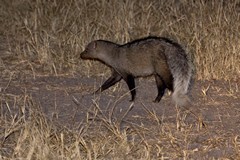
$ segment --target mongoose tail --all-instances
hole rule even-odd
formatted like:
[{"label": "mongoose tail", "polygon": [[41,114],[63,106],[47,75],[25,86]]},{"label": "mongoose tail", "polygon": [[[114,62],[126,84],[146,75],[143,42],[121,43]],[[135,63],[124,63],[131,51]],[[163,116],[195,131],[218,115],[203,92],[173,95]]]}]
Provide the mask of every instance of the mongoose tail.
[{"label": "mongoose tail", "polygon": [[[191,102],[187,94],[188,94],[190,83],[191,85],[191,80],[193,72],[193,66],[192,62],[188,56],[183,49],[179,46],[180,47],[172,48],[168,51],[165,52],[168,54],[165,54],[167,58],[167,62],[169,66],[169,68],[173,76],[173,93],[172,97],[175,103],[180,106],[187,106],[191,104]],[[177,46],[179,44],[176,44],[173,42],[171,42]]]}]

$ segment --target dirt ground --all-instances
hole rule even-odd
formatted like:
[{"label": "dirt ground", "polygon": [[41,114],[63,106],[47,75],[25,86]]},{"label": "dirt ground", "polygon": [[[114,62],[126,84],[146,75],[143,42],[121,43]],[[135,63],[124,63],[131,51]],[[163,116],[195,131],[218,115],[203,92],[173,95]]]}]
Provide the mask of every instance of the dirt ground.
[{"label": "dirt ground", "polygon": [[[130,96],[126,84],[122,81],[118,84],[98,95],[92,94],[107,77],[102,77],[60,76],[56,77],[52,76],[39,76],[34,79],[30,78],[0,81],[0,91],[2,95],[11,95],[18,96],[27,95],[31,96],[34,101],[38,103],[45,115],[57,123],[70,128],[77,128],[78,124],[83,123],[93,118],[97,118],[93,112],[94,108],[98,107],[102,115],[116,122],[121,123],[121,127],[139,126],[150,129],[157,126],[156,121],[153,121],[152,113],[154,113],[162,123],[171,126],[176,126],[177,121],[176,119],[178,111],[172,103],[170,94],[167,91],[160,103],[154,103],[152,102],[157,94],[157,90],[153,78],[145,78],[136,80],[137,86],[137,95],[134,103],[129,102]],[[199,130],[197,128],[197,121],[192,114],[186,111],[181,111],[182,123],[179,125],[192,126],[194,129],[187,136],[191,135],[191,140],[187,142],[188,149],[193,151],[191,158],[202,157],[203,159],[214,158],[235,158],[240,156],[240,102],[239,87],[240,81],[230,82],[213,80],[211,81],[196,81],[193,86],[192,93],[193,107],[197,108],[201,111],[206,127]],[[180,132],[176,127],[176,133]]]}]

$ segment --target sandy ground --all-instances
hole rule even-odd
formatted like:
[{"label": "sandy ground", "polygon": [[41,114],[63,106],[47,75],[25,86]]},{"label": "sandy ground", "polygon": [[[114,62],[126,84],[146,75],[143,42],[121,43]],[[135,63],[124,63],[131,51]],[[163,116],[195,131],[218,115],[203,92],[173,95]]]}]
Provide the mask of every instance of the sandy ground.
[{"label": "sandy ground", "polygon": [[[160,122],[169,126],[176,126],[178,110],[171,101],[171,96],[167,91],[160,103],[152,103],[158,93],[153,78],[136,79],[137,89],[137,95],[134,103],[129,102],[130,96],[126,84],[122,81],[118,84],[100,94],[96,95],[92,94],[100,85],[106,79],[99,77],[79,77],[63,76],[59,77],[41,76],[34,79],[10,80],[12,81],[3,80],[0,82],[1,94],[19,96],[26,95],[31,96],[34,101],[38,104],[47,117],[57,123],[70,128],[75,128],[79,124],[94,118],[98,118],[97,114],[118,123],[123,127],[139,126],[150,129],[156,127],[158,122],[152,119],[154,113],[160,121]],[[183,125],[189,126],[193,126],[192,135],[192,139],[189,143],[189,148],[197,151],[191,157],[211,157],[215,158],[230,157],[234,157],[239,156],[239,151],[240,139],[240,108],[239,82],[213,81],[196,81],[192,89],[192,95],[193,107],[202,113],[206,127],[200,130],[197,129],[198,123],[197,119],[190,113],[186,111],[181,111]],[[2,103],[3,112],[7,112],[7,107]],[[15,106],[17,111],[19,106]]]}]

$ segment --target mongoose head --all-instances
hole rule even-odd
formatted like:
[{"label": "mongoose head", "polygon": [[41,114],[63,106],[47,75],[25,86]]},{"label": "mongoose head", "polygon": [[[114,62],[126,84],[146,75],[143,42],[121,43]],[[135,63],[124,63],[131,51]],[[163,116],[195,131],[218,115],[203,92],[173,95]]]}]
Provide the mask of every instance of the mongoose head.
[{"label": "mongoose head", "polygon": [[88,44],[85,49],[80,55],[81,58],[83,59],[87,59],[98,60],[107,64],[110,60],[111,62],[112,52],[118,45],[114,43],[108,41],[100,40],[95,40],[97,41],[93,41]]},{"label": "mongoose head", "polygon": [[98,59],[98,54],[97,56],[98,52],[97,49],[99,48],[97,42],[98,41],[93,41],[87,45],[85,49],[80,55],[81,58],[84,59]]}]

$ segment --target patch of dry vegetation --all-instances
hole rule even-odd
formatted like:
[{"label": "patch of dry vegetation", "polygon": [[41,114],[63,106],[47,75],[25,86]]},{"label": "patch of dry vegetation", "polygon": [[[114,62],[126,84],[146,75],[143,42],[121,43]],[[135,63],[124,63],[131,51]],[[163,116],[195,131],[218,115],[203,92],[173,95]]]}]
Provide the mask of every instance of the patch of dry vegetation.
[{"label": "patch of dry vegetation", "polygon": [[[107,68],[97,67],[100,63],[80,61],[79,54],[87,43],[96,39],[105,39],[120,43],[125,43],[134,39],[151,35],[168,37],[182,44],[193,58],[196,68],[196,75],[198,79],[238,79],[240,74],[240,45],[239,41],[240,35],[240,4],[239,0],[224,1],[184,0],[161,1],[157,0],[146,1],[142,0],[109,1],[105,0],[64,0],[60,1],[36,0],[1,0],[0,5],[0,78],[20,78],[25,75],[49,74],[77,74],[90,76],[100,73],[106,73]],[[235,150],[234,155],[226,155],[222,157],[237,158],[240,154],[240,139],[238,135],[227,142],[229,137],[212,136],[208,138],[207,133],[197,131],[196,126],[185,124],[179,120],[177,124],[161,123],[154,112],[149,111],[149,115],[156,125],[147,128],[133,124],[121,129],[121,123],[114,123],[110,119],[98,114],[100,110],[97,106],[91,114],[97,116],[98,121],[86,121],[89,123],[79,123],[78,129],[65,128],[43,115],[39,106],[27,95],[20,96],[0,94],[0,108],[1,112],[0,127],[0,159],[107,159],[171,159],[178,158],[201,157],[201,153],[207,152],[215,147],[228,146],[236,146],[230,149]],[[202,92],[207,94],[208,88]],[[180,131],[175,128],[183,127]]]},{"label": "patch of dry vegetation", "polygon": [[[31,97],[27,96],[1,95],[1,111],[5,111],[1,113],[0,126],[1,133],[0,136],[1,140],[0,155],[1,159],[8,158],[14,159],[18,158],[29,159],[124,159],[144,159],[177,157],[187,157],[191,151],[185,150],[188,144],[174,136],[178,136],[187,138],[185,132],[181,135],[172,135],[171,132],[170,126],[158,123],[158,129],[150,128],[146,128],[139,126],[128,127],[120,129],[120,123],[116,123],[101,114],[97,114],[101,111],[97,105],[93,111],[94,112],[87,113],[94,116],[93,121],[89,121],[86,123],[79,123],[78,129],[71,130],[63,127],[63,126],[47,119],[42,113],[40,108],[32,101]],[[160,121],[157,119],[152,119],[155,121]],[[181,146],[180,144],[184,144],[186,146]],[[175,152],[166,152],[173,150]]]},{"label": "patch of dry vegetation", "polygon": [[[94,107],[87,113],[89,116],[85,123],[80,122],[75,128],[69,129],[58,123],[58,119],[55,117],[47,118],[41,111],[41,107],[33,101],[31,97],[27,95],[16,96],[16,95],[2,95],[0,97],[1,106],[0,133],[0,159],[7,159],[77,159],[75,160],[84,159],[174,159],[178,158],[187,159],[196,159],[205,155],[204,158],[222,157],[235,159],[240,151],[240,141],[239,136],[230,137],[225,133],[217,134],[213,133],[209,134],[207,130],[198,131],[194,125],[185,123],[186,113],[180,113],[185,115],[178,118],[177,123],[165,122],[163,117],[158,117],[155,112],[150,109],[145,108],[148,114],[147,116],[153,125],[141,125],[125,121],[121,118],[116,121],[116,117],[111,116],[107,118],[96,102]],[[208,157],[204,154],[209,152],[214,152]],[[225,152],[227,147],[231,152]],[[131,109],[131,104],[128,109]]]},{"label": "patch of dry vegetation", "polygon": [[[0,33],[4,38],[1,39],[1,44],[7,51],[4,56],[1,56],[1,70],[7,71],[27,69],[33,74],[41,72],[55,74],[80,72],[86,75],[90,72],[94,72],[89,62],[83,62],[79,60],[79,53],[82,51],[86,44],[95,39],[105,39],[120,43],[125,43],[134,39],[151,35],[168,37],[177,41],[185,47],[194,58],[196,68],[197,78],[202,79],[230,79],[239,77],[240,59],[240,47],[239,38],[240,18],[240,1],[234,0],[229,2],[209,1],[187,1],[183,0],[161,1],[156,0],[148,1],[127,0],[125,1],[110,1],[102,0],[98,1],[86,0],[56,1],[38,0],[34,1],[26,0],[3,0],[0,7],[1,21]],[[97,73],[104,71],[97,71]]]}]

